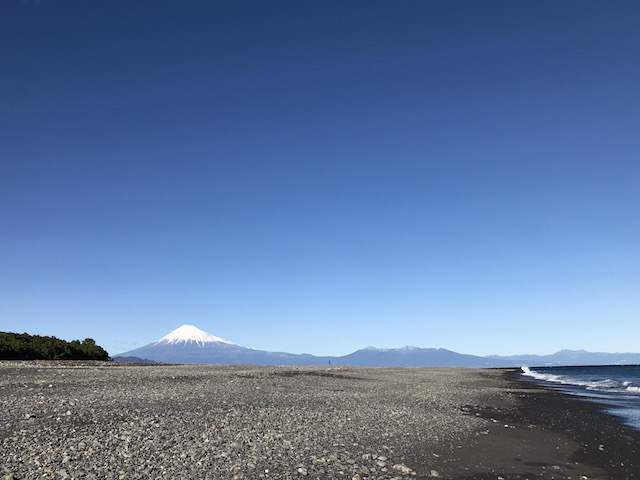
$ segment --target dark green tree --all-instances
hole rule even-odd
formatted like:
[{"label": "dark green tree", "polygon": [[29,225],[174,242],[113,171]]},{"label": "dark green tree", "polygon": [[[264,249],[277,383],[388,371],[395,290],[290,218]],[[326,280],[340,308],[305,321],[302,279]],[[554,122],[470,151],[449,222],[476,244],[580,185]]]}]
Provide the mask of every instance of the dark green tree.
[{"label": "dark green tree", "polygon": [[0,332],[0,360],[109,360],[109,355],[104,349],[96,344],[95,340],[88,338],[82,341],[76,340],[69,342],[54,337],[12,333],[8,332]]}]

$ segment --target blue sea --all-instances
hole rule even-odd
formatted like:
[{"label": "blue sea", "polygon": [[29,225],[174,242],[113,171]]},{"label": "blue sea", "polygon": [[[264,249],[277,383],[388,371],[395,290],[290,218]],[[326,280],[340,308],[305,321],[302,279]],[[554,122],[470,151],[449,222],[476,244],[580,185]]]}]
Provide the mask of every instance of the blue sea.
[{"label": "blue sea", "polygon": [[566,393],[579,396],[604,405],[607,412],[618,416],[627,424],[640,431],[640,365],[625,365],[623,366],[595,366],[553,367],[522,367],[523,375],[535,379],[544,385]]}]

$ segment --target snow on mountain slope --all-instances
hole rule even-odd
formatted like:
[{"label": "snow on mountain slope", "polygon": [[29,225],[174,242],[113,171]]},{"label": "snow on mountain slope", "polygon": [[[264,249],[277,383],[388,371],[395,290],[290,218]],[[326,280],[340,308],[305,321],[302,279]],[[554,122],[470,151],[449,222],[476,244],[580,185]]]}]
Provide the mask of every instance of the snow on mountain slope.
[{"label": "snow on mountain slope", "polygon": [[165,344],[194,343],[199,346],[203,346],[207,343],[222,343],[231,345],[235,345],[232,342],[210,334],[192,325],[185,324],[174,330],[165,336],[159,339],[155,344],[158,345]]}]

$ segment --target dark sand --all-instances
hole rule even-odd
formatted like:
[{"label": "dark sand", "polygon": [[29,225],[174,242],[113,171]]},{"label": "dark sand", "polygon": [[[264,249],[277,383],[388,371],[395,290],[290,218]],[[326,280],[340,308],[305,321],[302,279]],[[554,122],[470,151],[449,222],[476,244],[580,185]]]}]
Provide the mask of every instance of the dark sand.
[{"label": "dark sand", "polygon": [[374,480],[418,478],[484,479],[640,479],[640,434],[604,412],[599,405],[542,388],[524,379],[515,370],[322,368],[163,365],[141,366],[119,364],[47,362],[0,362],[0,480],[21,480],[41,478],[73,479],[186,478],[300,478]]},{"label": "dark sand", "polygon": [[447,476],[457,479],[536,479],[606,479],[619,480],[640,478],[640,432],[623,424],[619,418],[606,413],[603,406],[574,396],[539,387],[535,382],[523,378],[517,370],[504,370],[504,377],[508,384],[507,391],[518,400],[515,406],[507,407],[498,403],[470,407],[469,412],[490,421],[489,427],[477,441],[472,441],[462,447],[457,454],[447,458]]}]

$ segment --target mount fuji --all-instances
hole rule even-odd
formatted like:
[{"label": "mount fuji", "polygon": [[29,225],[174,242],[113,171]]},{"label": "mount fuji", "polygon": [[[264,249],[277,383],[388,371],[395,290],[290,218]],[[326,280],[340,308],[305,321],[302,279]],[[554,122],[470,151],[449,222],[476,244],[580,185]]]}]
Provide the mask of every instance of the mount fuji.
[{"label": "mount fuji", "polygon": [[183,325],[151,344],[114,356],[114,360],[123,360],[130,361],[134,359],[148,361],[172,363],[211,364],[240,364],[263,365],[323,365],[329,363],[329,357],[318,357],[306,354],[292,354],[281,352],[270,352],[241,346],[219,337],[210,334],[192,325]]}]

